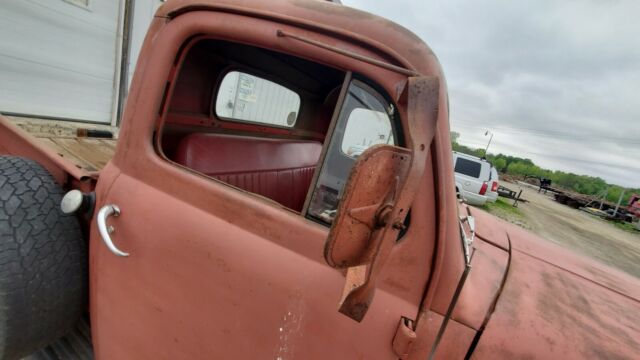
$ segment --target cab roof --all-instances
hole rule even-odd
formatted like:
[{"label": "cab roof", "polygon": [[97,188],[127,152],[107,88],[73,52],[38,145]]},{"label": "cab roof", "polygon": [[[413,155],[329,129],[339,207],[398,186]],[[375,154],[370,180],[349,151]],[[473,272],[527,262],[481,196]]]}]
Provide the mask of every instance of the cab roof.
[{"label": "cab roof", "polygon": [[157,17],[173,18],[185,13],[193,11],[206,10],[235,13],[249,16],[265,18],[343,37],[347,37],[361,45],[382,53],[398,62],[394,65],[402,66],[424,75],[437,76],[444,80],[440,64],[431,49],[416,35],[402,26],[381,17],[337,3],[316,0],[172,0],[160,7],[156,14]]}]

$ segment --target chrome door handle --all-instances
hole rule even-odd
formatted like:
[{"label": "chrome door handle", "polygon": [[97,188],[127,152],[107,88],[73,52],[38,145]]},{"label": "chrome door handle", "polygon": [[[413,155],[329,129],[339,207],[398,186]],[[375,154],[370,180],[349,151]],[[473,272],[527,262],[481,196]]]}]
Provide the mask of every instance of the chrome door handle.
[{"label": "chrome door handle", "polygon": [[124,252],[120,250],[116,247],[111,239],[110,234],[114,232],[113,226],[107,226],[106,221],[107,218],[112,215],[116,217],[120,215],[120,210],[117,205],[109,204],[111,205],[106,205],[100,209],[97,215],[97,223],[99,232],[102,239],[111,252],[118,256],[125,257],[129,256],[129,253]]}]

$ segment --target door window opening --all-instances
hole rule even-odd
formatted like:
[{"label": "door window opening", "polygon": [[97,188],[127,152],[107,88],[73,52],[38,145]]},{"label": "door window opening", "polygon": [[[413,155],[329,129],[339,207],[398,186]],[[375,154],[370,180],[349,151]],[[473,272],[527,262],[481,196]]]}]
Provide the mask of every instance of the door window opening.
[{"label": "door window opening", "polygon": [[327,224],[331,224],[335,217],[338,205],[342,195],[342,191],[357,157],[370,147],[381,144],[396,145],[397,138],[394,134],[392,123],[394,116],[394,107],[372,88],[359,80],[353,80],[350,84],[336,123],[318,180],[315,187],[308,210],[308,216]]}]

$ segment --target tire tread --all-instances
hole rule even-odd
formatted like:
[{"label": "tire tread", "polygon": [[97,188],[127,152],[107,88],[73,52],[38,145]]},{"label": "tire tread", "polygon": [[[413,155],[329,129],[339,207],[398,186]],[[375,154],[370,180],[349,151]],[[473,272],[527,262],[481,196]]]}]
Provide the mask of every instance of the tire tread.
[{"label": "tire tread", "polygon": [[78,219],[73,215],[65,215],[59,207],[64,191],[43,167],[31,160],[18,157],[0,156],[0,359],[17,359],[47,345],[66,333],[77,321],[85,308],[87,297],[87,261],[86,244],[83,238]]}]

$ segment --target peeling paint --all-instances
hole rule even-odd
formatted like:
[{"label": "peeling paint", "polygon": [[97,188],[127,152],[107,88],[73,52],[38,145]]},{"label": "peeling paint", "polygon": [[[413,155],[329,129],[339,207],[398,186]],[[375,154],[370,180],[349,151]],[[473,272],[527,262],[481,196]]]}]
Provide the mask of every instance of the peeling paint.
[{"label": "peeling paint", "polygon": [[295,358],[295,346],[298,339],[304,335],[301,330],[302,326],[302,322],[305,314],[305,306],[303,298],[300,292],[296,292],[290,296],[286,311],[283,315],[280,325],[278,329],[279,339],[275,359],[280,360],[292,359]]}]

